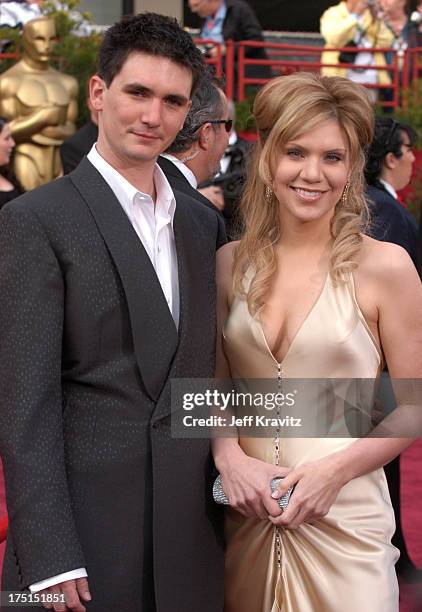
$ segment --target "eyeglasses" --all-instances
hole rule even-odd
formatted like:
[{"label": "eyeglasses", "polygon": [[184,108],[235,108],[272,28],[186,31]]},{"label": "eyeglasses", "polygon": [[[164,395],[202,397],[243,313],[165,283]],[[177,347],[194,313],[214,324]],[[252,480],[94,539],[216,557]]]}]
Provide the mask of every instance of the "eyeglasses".
[{"label": "eyeglasses", "polygon": [[223,119],[219,120],[213,120],[207,121],[204,123],[217,124],[224,124],[226,132],[229,133],[231,132],[233,124],[233,120],[232,119],[228,119],[226,120]]}]

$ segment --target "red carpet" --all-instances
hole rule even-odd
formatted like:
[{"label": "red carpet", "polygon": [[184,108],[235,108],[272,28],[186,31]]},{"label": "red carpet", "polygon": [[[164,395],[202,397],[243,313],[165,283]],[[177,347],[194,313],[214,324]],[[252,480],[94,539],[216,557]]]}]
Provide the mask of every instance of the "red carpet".
[{"label": "red carpet", "polygon": [[[409,553],[415,565],[422,568],[422,449],[422,439],[420,439],[403,453],[401,461],[402,501],[403,528]],[[400,583],[400,612],[422,612],[422,583],[414,584],[406,584]],[[5,503],[2,471],[0,466],[0,519],[5,515]],[[4,542],[0,547],[0,568],[4,552]]]},{"label": "red carpet", "polygon": [[[422,439],[420,439],[403,453],[401,460],[401,493],[403,526],[408,552],[415,565],[422,568],[422,451]],[[400,612],[422,612],[422,583],[417,584],[400,584]]]},{"label": "red carpet", "polygon": [[[4,486],[3,473],[1,465],[1,460],[0,462],[0,519],[4,518],[6,514],[6,508],[5,499]],[[5,546],[5,542],[0,542],[0,568],[2,565],[2,561],[4,553]],[[0,589],[1,587],[1,572],[0,574]]]}]

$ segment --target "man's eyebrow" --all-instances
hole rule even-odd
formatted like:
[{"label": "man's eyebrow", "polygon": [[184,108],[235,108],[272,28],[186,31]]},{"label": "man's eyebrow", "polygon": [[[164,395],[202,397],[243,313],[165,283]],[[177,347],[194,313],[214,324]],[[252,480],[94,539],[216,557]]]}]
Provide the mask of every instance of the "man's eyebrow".
[{"label": "man's eyebrow", "polygon": [[[132,82],[134,83],[129,83],[124,86],[123,90],[127,92],[140,92],[150,94],[154,94],[154,91],[150,88],[137,82]],[[176,93],[167,93],[165,96],[166,100],[170,98],[183,104],[187,104],[189,102],[189,98],[180,94]]]}]

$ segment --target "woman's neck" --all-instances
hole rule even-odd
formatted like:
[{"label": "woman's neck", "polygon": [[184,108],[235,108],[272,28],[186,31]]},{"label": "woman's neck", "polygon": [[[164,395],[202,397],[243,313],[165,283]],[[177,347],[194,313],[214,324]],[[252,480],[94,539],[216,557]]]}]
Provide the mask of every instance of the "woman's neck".
[{"label": "woman's neck", "polygon": [[283,215],[281,221],[281,235],[279,243],[285,248],[297,251],[302,250],[308,250],[311,248],[317,250],[324,250],[332,240],[330,220],[327,216],[322,217],[313,221],[303,222],[293,218]]}]

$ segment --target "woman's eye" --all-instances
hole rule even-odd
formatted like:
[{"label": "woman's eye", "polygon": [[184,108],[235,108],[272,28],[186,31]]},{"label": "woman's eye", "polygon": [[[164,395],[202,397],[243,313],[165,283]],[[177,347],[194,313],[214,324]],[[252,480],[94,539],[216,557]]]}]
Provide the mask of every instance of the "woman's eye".
[{"label": "woman's eye", "polygon": [[299,150],[295,149],[288,149],[287,151],[287,155],[292,158],[299,158],[302,154],[303,153]]},{"label": "woman's eye", "polygon": [[342,161],[342,157],[340,155],[332,153],[327,155],[326,158],[328,161],[337,162]]}]

